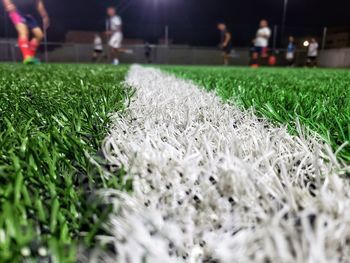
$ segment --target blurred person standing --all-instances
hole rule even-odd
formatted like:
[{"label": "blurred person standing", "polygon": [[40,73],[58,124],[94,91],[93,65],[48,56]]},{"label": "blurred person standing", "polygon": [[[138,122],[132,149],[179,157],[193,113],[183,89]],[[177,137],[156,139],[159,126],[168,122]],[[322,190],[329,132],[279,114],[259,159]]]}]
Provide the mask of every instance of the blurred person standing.
[{"label": "blurred person standing", "polygon": [[288,46],[287,44],[286,59],[288,63],[288,66],[293,67],[295,65],[296,53],[296,47],[295,40],[293,36],[290,36],[289,39]]},{"label": "blurred person standing", "polygon": [[[39,24],[32,14],[25,7],[24,10],[20,10],[15,6],[15,1],[9,0],[2,0],[4,7],[8,14],[17,31],[18,37],[18,45],[21,51],[24,64],[38,64],[41,62],[35,58],[37,50],[40,44],[44,37],[43,31]],[[29,8],[34,5],[42,20],[42,25],[45,30],[49,27],[50,21],[47,11],[42,0],[31,0],[32,3],[27,7]],[[30,40],[30,32],[33,36]]]},{"label": "blurred person standing", "polygon": [[146,41],[144,45],[144,50],[145,58],[148,64],[151,64],[152,62],[152,47],[149,42]]},{"label": "blurred person standing", "polygon": [[220,32],[221,37],[219,46],[223,53],[223,63],[225,66],[229,65],[229,60],[232,49],[232,35],[230,31],[228,29],[226,24],[224,23],[219,23],[218,22],[217,27]]},{"label": "blurred person standing", "polygon": [[101,37],[99,33],[96,33],[94,37],[93,44],[93,51],[92,58],[93,62],[99,62],[103,54],[103,42]]},{"label": "blurred person standing", "polygon": [[317,62],[318,52],[319,45],[315,38],[312,38],[310,42],[308,47],[307,58],[307,66],[311,67],[315,67],[317,66]]},{"label": "blurred person standing", "polygon": [[108,44],[111,50],[112,57],[114,66],[115,65],[119,65],[119,60],[118,56],[121,51],[121,47],[123,39],[122,28],[122,21],[121,17],[117,15],[117,11],[115,7],[108,7],[107,10],[108,19],[106,21],[106,34],[109,38],[109,40]]},{"label": "blurred person standing", "polygon": [[254,41],[254,44],[255,50],[252,55],[252,59],[251,64],[252,67],[258,67],[259,65],[259,57],[264,59],[268,58],[268,50],[269,40],[271,36],[271,30],[268,25],[268,21],[264,19],[260,21],[259,29],[257,30],[256,37]]}]

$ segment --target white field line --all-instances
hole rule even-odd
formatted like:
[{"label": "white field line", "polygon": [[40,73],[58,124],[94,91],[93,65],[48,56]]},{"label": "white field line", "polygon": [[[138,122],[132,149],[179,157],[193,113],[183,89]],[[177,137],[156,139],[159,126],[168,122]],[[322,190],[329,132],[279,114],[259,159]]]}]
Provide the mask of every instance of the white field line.
[{"label": "white field line", "polygon": [[235,107],[222,103],[215,94],[206,93],[192,83],[181,80],[155,69],[133,66],[128,75],[126,82],[136,88],[136,94],[127,114],[122,116],[115,116],[115,123],[104,143],[103,150],[108,161],[112,164],[126,167],[128,176],[134,179],[134,192],[130,195],[113,190],[101,192],[107,202],[114,204],[115,210],[107,227],[118,255],[110,262],[151,263],[182,262],[220,262],[224,263],[241,262],[307,262],[311,263],[350,262],[350,182],[339,177],[342,167],[337,162],[329,147],[310,136],[291,136],[284,127],[275,127],[263,119],[258,119],[251,111],[243,112]]}]

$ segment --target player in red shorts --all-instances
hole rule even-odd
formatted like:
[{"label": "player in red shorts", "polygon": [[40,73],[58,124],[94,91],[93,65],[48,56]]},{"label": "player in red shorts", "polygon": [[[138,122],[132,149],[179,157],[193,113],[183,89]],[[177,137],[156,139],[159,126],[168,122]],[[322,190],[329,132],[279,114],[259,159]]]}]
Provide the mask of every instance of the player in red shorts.
[{"label": "player in red shorts", "polygon": [[[43,32],[38,23],[32,15],[28,14],[23,14],[19,11],[15,5],[12,0],[2,0],[6,11],[8,12],[9,16],[17,31],[18,35],[18,45],[21,51],[23,58],[23,64],[36,64],[40,62],[35,58],[37,49],[41,42],[44,36]],[[43,26],[46,30],[48,27],[50,22],[49,17],[42,0],[31,0],[36,6],[37,10],[41,17],[43,21]],[[34,36],[30,39],[30,33]]]}]

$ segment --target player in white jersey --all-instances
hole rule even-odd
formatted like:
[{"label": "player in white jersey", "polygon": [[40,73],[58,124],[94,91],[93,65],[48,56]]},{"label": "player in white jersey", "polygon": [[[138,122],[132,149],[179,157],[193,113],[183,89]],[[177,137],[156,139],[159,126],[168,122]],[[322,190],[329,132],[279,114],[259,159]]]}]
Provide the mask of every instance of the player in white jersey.
[{"label": "player in white jersey", "polygon": [[316,67],[317,65],[317,61],[318,51],[319,45],[315,38],[312,38],[308,47],[307,58],[307,66],[312,67]]},{"label": "player in white jersey", "polygon": [[101,37],[99,33],[95,33],[94,39],[93,42],[93,46],[92,61],[95,62],[99,62],[103,55],[103,42]]},{"label": "player in white jersey", "polygon": [[257,32],[256,37],[254,41],[255,52],[252,55],[252,67],[256,67],[258,66],[258,62],[259,56],[264,59],[268,57],[268,49],[269,39],[271,36],[271,31],[269,27],[268,28],[268,24],[267,20],[262,20],[261,19],[259,28]]},{"label": "player in white jersey", "polygon": [[113,64],[118,65],[119,63],[118,54],[120,51],[123,39],[122,28],[122,19],[117,15],[117,11],[115,7],[109,7],[108,6],[107,11],[108,18],[106,22],[106,33],[109,38],[109,44],[113,58]]}]

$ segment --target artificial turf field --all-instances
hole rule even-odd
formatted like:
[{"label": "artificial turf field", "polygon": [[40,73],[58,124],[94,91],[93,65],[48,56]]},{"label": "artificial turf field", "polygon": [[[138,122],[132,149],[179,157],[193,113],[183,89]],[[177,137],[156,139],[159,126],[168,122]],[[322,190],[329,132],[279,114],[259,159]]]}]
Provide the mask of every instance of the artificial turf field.
[{"label": "artificial turf field", "polygon": [[39,250],[45,256],[47,248],[58,262],[73,262],[76,246],[79,240],[89,246],[93,241],[93,236],[100,231],[101,224],[107,217],[108,209],[99,209],[94,191],[106,187],[123,188],[119,181],[120,174],[106,179],[104,174],[90,163],[88,155],[96,157],[102,141],[107,132],[111,113],[123,110],[125,100],[129,95],[129,90],[121,85],[128,67],[115,68],[108,66],[62,65],[45,65],[34,68],[11,64],[2,64],[0,68],[0,214],[0,262],[18,262],[21,256],[38,257]]},{"label": "artificial turf field", "polygon": [[246,68],[198,67],[163,67],[163,69],[183,78],[192,80],[199,85],[214,91],[225,100],[230,100],[235,104],[245,109],[254,108],[256,113],[278,123],[288,124],[291,132],[295,131],[295,123],[297,119],[304,126],[316,132],[332,145],[335,151],[340,147],[345,146],[338,152],[338,157],[350,163],[350,144],[344,146],[345,143],[350,141],[350,70],[315,69],[262,68],[255,70]]},{"label": "artificial turf field", "polygon": [[[26,67],[21,65],[3,64],[0,68],[0,241],[0,262],[19,261],[22,257],[35,258],[49,253],[60,262],[74,262],[77,245],[94,246],[94,235],[103,233],[102,223],[107,220],[110,207],[100,207],[95,191],[104,188],[114,188],[131,190],[130,184],[122,180],[122,171],[115,172],[112,176],[107,177],[108,167],[104,167],[104,163],[99,153],[101,142],[108,132],[111,113],[118,112],[122,113],[128,99],[134,91],[121,85],[127,71],[127,67],[75,65],[44,65],[37,67]],[[245,68],[195,67],[162,67],[162,69],[187,79],[191,79],[210,90],[215,89],[220,97],[231,100],[243,108],[254,107],[258,114],[276,122],[289,124],[292,132],[297,117],[304,126],[317,132],[333,145],[335,151],[341,145],[350,140],[350,72],[346,70],[273,69],[265,68],[254,70]],[[346,145],[338,155],[343,160],[350,162],[350,147]],[[99,168],[91,163],[91,157],[99,162]]]}]

